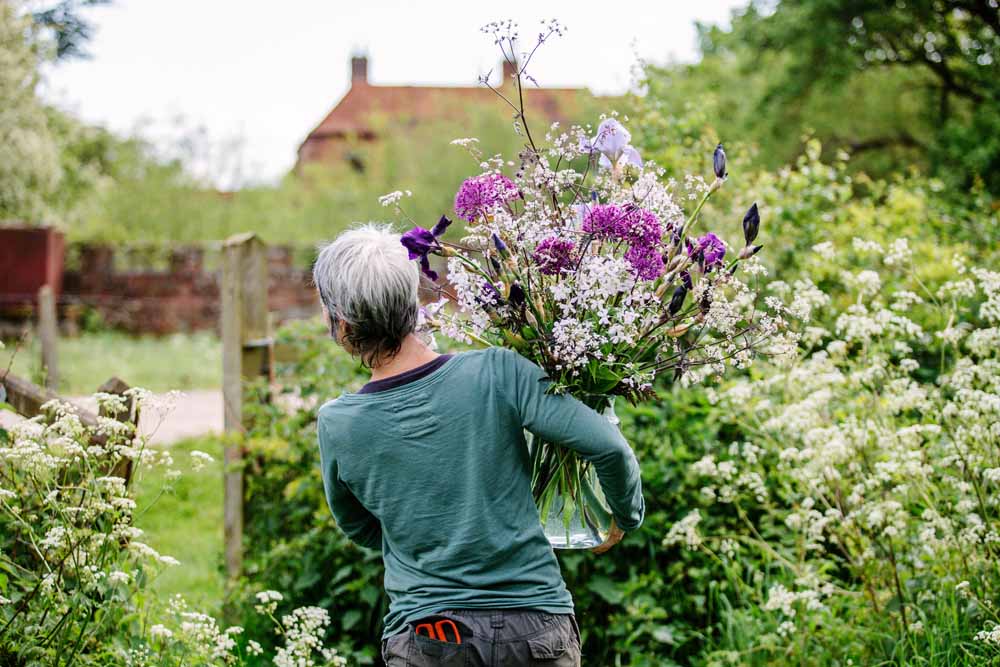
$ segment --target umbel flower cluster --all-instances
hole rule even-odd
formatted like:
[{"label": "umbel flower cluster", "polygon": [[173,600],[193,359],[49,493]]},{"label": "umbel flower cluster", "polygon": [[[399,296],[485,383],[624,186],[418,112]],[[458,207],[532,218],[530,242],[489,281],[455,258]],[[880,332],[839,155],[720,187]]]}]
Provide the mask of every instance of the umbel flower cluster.
[{"label": "umbel flower cluster", "polygon": [[[515,125],[526,143],[514,162],[499,156],[483,159],[473,139],[456,140],[478,159],[481,172],[463,181],[455,197],[454,212],[464,220],[466,234],[458,244],[442,238],[452,221],[446,214],[429,229],[419,225],[404,234],[401,241],[443,298],[427,310],[430,325],[455,340],[510,347],[544,367],[556,391],[570,393],[596,409],[606,407],[611,396],[622,396],[633,402],[652,398],[655,378],[662,375],[687,383],[723,373],[727,365],[744,369],[758,353],[779,354],[795,348],[795,336],[787,331],[786,312],[777,299],[760,304],[757,290],[749,285],[765,272],[756,258],[760,216],[755,204],[744,217],[742,243],[735,249],[705,227],[699,216],[707,200],[727,182],[726,154],[720,143],[712,157],[713,180],[690,176],[683,185],[664,178],[663,169],[641,157],[625,124],[614,115],[602,119],[595,131],[576,125],[563,132],[554,124],[541,143],[536,140],[524,111],[522,78],[536,48],[561,29],[548,24],[531,52],[515,60],[512,28],[508,23],[486,26],[514,71],[514,102],[503,89],[493,89],[515,112]],[[447,280],[431,269],[430,255],[447,257]],[[698,202],[689,213],[681,205],[686,202]]]},{"label": "umbel flower cluster", "polygon": [[[103,415],[93,427],[82,422],[73,405],[53,400],[42,407],[43,414],[0,431],[0,664],[166,666],[243,665],[250,656],[264,652],[259,643],[244,637],[241,626],[222,628],[212,616],[188,609],[183,599],[172,599],[164,611],[147,586],[167,567],[183,567],[175,558],[161,554],[147,542],[132,518],[150,508],[137,506],[132,482],[148,469],[160,468],[167,490],[180,475],[170,451],[151,449],[134,427],[135,409],[161,412],[171,403],[135,387],[124,396],[99,392],[95,397]],[[325,610],[304,606],[278,618],[275,604],[283,596],[269,591],[259,612],[269,618],[282,641],[272,658],[279,667],[335,666],[347,664],[344,658],[321,644],[330,620]],[[207,453],[192,451],[191,467],[196,470],[214,459]],[[132,462],[132,477],[121,476],[126,460]]]},{"label": "umbel flower cluster", "polygon": [[[760,638],[759,645],[821,642],[842,623],[847,636],[880,625],[862,618],[887,619],[911,637],[954,612],[992,655],[1000,655],[1000,612],[997,608],[997,557],[1000,541],[1000,277],[995,270],[967,267],[961,256],[954,258],[954,278],[932,291],[916,276],[907,239],[896,239],[887,250],[871,240],[854,239],[854,251],[883,257],[884,270],[847,271],[830,243],[816,245],[815,252],[855,299],[845,307],[834,309],[811,284],[771,283],[775,291],[800,293],[826,313],[830,328],[813,327],[803,338],[803,358],[756,381],[740,377],[709,396],[748,439],[704,456],[691,467],[705,502],[671,527],[663,543],[708,553],[738,581],[746,577],[742,594],[773,618],[773,636]],[[757,556],[772,562],[766,577],[744,565]]]}]

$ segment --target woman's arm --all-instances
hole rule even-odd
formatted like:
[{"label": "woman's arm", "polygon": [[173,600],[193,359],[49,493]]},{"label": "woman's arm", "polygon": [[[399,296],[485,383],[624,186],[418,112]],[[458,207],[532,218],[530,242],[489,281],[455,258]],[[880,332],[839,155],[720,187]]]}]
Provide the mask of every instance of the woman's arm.
[{"label": "woman's arm", "polygon": [[380,521],[365,508],[345,483],[341,480],[333,446],[324,417],[320,415],[317,422],[321,469],[326,498],[331,511],[338,525],[351,540],[363,547],[380,550],[382,546],[382,533]]},{"label": "woman's arm", "polygon": [[644,517],[644,506],[638,462],[631,448],[618,429],[606,418],[571,396],[545,393],[549,383],[542,368],[512,350],[498,349],[496,353],[503,378],[502,390],[517,410],[524,428],[544,440],[561,445],[576,452],[584,459],[593,463],[616,524],[621,530],[634,530],[640,526]]}]

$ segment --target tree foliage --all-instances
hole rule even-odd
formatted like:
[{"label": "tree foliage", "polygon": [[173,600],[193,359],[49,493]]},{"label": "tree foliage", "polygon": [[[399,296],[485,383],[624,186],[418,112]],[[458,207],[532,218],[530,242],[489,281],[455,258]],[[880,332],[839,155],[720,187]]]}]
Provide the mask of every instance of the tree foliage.
[{"label": "tree foliage", "polygon": [[910,0],[891,2],[872,0],[814,0],[753,3],[734,13],[731,27],[699,25],[702,59],[697,65],[648,68],[647,84],[650,94],[676,102],[695,99],[708,108],[714,126],[725,138],[755,143],[766,149],[761,156],[769,167],[789,162],[799,149],[801,132],[813,131],[831,151],[843,149],[857,155],[857,166],[882,174],[914,166],[947,177],[949,184],[965,189],[981,181],[994,193],[1000,192],[1000,141],[996,130],[1000,128],[1000,13],[994,0]]},{"label": "tree foliage", "polygon": [[30,27],[30,20],[19,12],[17,4],[3,0],[0,3],[0,99],[2,103],[0,114],[0,220],[11,218],[36,218],[45,216],[48,211],[48,199],[54,192],[60,179],[59,149],[48,122],[48,115],[44,106],[37,97],[35,91],[39,58],[36,50],[26,37]]},{"label": "tree foliage", "polygon": [[39,27],[51,38],[55,59],[87,57],[85,45],[93,36],[93,23],[85,18],[82,10],[89,7],[109,4],[111,0],[61,0],[45,6],[33,12],[32,17],[35,23]]}]

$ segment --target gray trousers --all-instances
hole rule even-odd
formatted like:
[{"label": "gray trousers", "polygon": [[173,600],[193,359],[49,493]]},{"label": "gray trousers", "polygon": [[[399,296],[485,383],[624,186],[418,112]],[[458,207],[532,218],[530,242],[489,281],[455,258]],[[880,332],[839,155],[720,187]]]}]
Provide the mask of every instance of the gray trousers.
[{"label": "gray trousers", "polygon": [[[413,623],[407,630],[381,641],[382,656],[388,667],[487,667],[514,666],[581,667],[581,643],[579,627],[573,614],[554,614],[536,610],[478,610],[454,609],[433,614],[433,620],[445,619],[447,642],[436,640],[415,631]],[[451,627],[459,629],[462,640],[459,644],[452,640]]]}]

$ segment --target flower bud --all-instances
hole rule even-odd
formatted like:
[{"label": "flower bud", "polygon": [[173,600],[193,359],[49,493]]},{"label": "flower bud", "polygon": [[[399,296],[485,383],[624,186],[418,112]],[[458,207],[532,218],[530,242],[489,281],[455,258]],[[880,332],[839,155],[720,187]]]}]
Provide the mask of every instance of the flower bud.
[{"label": "flower bud", "polygon": [[750,259],[762,249],[763,245],[757,245],[755,246],[748,246],[743,249],[738,257],[742,260]]},{"label": "flower bud", "polygon": [[688,290],[684,285],[679,285],[675,290],[673,294],[668,307],[668,311],[671,316],[676,315],[681,309],[685,300]]},{"label": "flower bud", "polygon": [[746,245],[749,246],[757,237],[759,229],[760,219],[757,205],[755,202],[747,212],[743,219],[743,228]]},{"label": "flower bud", "polygon": [[525,290],[516,282],[511,285],[508,295],[508,300],[511,305],[515,307],[520,307],[524,305],[526,300]]},{"label": "flower bud", "polygon": [[713,166],[715,175],[719,179],[725,179],[727,175],[726,169],[727,163],[726,155],[721,142],[720,141],[715,150],[713,156]]},{"label": "flower bud", "polygon": [[674,337],[678,337],[682,335],[688,331],[691,326],[691,322],[686,322],[675,327],[664,330],[664,334],[668,336]]},{"label": "flower bud", "polygon": [[492,239],[494,244],[499,254],[503,257],[507,257],[509,253],[508,252],[508,248],[496,233],[492,233]]},{"label": "flower bud", "polygon": [[536,311],[540,314],[544,314],[545,310],[542,301],[538,298],[537,294],[532,298],[532,303]]},{"label": "flower bud", "polygon": [[667,267],[667,271],[670,272],[675,271],[679,269],[688,261],[688,257],[684,254],[678,254],[671,260]]}]

